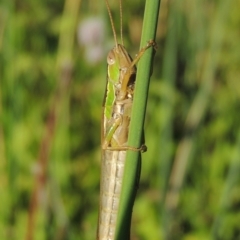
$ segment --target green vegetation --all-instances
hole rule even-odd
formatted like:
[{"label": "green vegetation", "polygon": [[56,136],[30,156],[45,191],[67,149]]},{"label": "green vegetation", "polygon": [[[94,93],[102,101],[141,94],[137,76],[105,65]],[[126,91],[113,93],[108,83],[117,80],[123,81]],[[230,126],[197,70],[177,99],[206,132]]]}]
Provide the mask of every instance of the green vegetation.
[{"label": "green vegetation", "polygon": [[[154,45],[145,51],[138,63],[138,70],[136,76],[136,81],[134,93],[134,97],[131,120],[129,130],[128,146],[140,147],[144,142],[143,127],[144,129],[144,121],[146,113],[146,109],[149,87],[152,65],[152,61],[156,46]],[[123,185],[119,207],[117,228],[116,232],[120,231],[115,240],[130,239],[131,227],[131,220],[133,208],[136,196],[136,191],[138,187],[141,169],[141,156],[140,152],[128,151],[126,157],[126,163],[124,169]],[[158,15],[160,7],[160,0],[154,1],[146,1],[146,3],[144,11],[143,28],[141,40],[141,49],[145,47],[147,43],[150,44],[151,40],[155,39],[158,20]]]},{"label": "green vegetation", "polygon": [[[54,0],[30,1],[15,1],[3,0],[0,4],[0,200],[0,239],[13,240],[25,239],[44,240],[42,239],[94,240],[97,226],[100,162],[100,135],[101,109],[106,77],[106,52],[113,46],[111,29],[104,1],[98,4],[94,1],[58,1]],[[131,231],[132,239],[154,239],[186,240],[219,239],[234,240],[240,238],[239,222],[240,188],[240,129],[239,125],[240,75],[239,14],[240,2],[231,0],[193,1],[188,0],[172,1],[162,0],[156,39],[158,45],[150,85],[145,123],[145,140],[149,151],[143,154],[141,177],[139,189],[133,210]],[[142,21],[144,9],[144,0],[123,1],[124,44],[133,56],[138,51],[140,42]],[[110,4],[114,15],[114,21],[119,33],[119,22],[118,5],[117,1]]]}]

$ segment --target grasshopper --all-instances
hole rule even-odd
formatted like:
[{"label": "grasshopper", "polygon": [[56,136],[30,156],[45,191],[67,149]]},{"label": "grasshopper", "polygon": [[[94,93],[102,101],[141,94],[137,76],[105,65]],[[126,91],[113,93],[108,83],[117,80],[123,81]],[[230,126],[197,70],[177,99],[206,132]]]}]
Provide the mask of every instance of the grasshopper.
[{"label": "grasshopper", "polygon": [[155,42],[151,39],[145,47],[141,49],[133,60],[123,45],[122,30],[122,5],[120,0],[121,32],[121,38],[122,44],[118,43],[108,0],[105,0],[111,23],[115,42],[115,47],[108,53],[107,60],[108,68],[106,90],[103,103],[102,130],[102,161],[101,172],[100,195],[100,206],[97,239],[102,240],[115,240],[115,234],[118,210],[122,184],[126,154],[127,150],[146,152],[146,146],[142,145],[138,149],[127,145],[129,126],[131,118],[131,113],[134,94],[134,88],[136,72],[136,64],[147,49],[151,47],[155,47]]}]

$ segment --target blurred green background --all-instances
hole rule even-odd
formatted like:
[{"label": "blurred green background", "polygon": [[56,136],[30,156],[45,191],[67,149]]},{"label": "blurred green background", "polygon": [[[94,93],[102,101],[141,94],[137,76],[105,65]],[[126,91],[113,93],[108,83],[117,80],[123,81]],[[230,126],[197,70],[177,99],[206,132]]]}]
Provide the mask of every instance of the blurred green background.
[{"label": "blurred green background", "polygon": [[[106,55],[114,44],[109,20],[104,1],[57,0],[32,0],[18,1],[2,0],[0,4],[0,239],[7,240],[54,240],[90,240],[95,239],[97,225],[100,164],[100,131],[102,104],[106,75]],[[145,125],[145,136],[148,152],[143,154],[142,172],[139,189],[133,212],[132,227],[132,240],[180,239],[189,240],[212,239],[229,240],[240,239],[240,58],[240,0],[233,0],[184,0],[172,1],[162,0],[156,41],[158,45],[150,87]],[[124,43],[132,56],[138,52],[145,1],[132,0],[123,2],[123,25]],[[119,8],[118,1],[110,1],[117,31],[119,34]]]}]

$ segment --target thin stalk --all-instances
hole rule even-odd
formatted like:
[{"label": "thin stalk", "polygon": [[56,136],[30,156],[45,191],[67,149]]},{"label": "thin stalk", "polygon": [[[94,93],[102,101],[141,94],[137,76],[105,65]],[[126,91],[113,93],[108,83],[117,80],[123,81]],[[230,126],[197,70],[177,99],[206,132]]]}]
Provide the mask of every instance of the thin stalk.
[{"label": "thin stalk", "polygon": [[222,45],[223,44],[222,39],[225,33],[224,24],[223,24],[227,11],[225,10],[229,8],[231,1],[221,1],[219,8],[214,18],[210,40],[210,44],[208,50],[209,53],[204,62],[204,66],[202,71],[202,75],[200,80],[201,84],[190,108],[187,116],[184,128],[184,135],[180,143],[178,144],[169,180],[169,188],[167,194],[166,193],[164,220],[166,239],[173,239],[173,230],[171,224],[174,217],[174,213],[178,206],[180,198],[180,191],[184,183],[184,179],[186,175],[188,166],[192,158],[192,154],[194,151],[196,139],[196,133],[199,129],[208,109],[215,79],[214,76],[218,65],[219,57]]},{"label": "thin stalk", "polygon": [[[130,126],[129,133],[128,146],[137,147],[142,146],[142,136],[146,109],[149,85],[151,70],[153,50],[151,47],[143,56],[139,62],[137,72],[135,89],[132,113]],[[120,207],[117,224],[116,235],[116,239],[130,239],[131,216],[138,183],[139,179],[141,163],[141,157],[139,152],[127,151],[126,163],[124,173],[122,194],[120,200]],[[146,45],[148,41],[155,38],[157,26],[159,10],[160,6],[160,0],[153,1],[149,0],[146,1],[141,42],[141,48]]]},{"label": "thin stalk", "polygon": [[[56,135],[56,127],[60,116],[59,107],[61,111],[67,109],[63,107],[63,102],[67,101],[69,87],[72,77],[73,53],[74,39],[77,20],[81,0],[66,0],[62,17],[59,39],[59,44],[57,58],[57,88],[54,97],[53,104],[50,109],[45,127],[45,134],[42,140],[37,162],[41,170],[39,174],[36,175],[35,186],[31,197],[28,216],[28,221],[26,235],[26,240],[30,240],[34,239],[36,224],[36,214],[39,207],[38,195],[40,191],[46,187],[47,179],[47,174],[49,166],[50,156],[52,149],[52,144]],[[60,207],[61,199],[52,199],[55,201],[54,208],[59,207],[57,212],[55,212],[58,226],[57,232],[65,232],[66,226],[66,218],[64,214],[64,210]],[[63,150],[58,150],[62,152],[54,155],[58,156],[63,155]]]}]

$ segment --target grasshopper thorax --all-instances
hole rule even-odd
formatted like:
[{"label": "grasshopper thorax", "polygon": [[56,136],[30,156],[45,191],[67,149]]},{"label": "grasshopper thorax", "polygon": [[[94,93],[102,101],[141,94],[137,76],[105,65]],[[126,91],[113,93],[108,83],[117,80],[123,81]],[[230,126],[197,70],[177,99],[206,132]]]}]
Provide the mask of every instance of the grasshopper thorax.
[{"label": "grasshopper thorax", "polygon": [[132,59],[123,45],[119,44],[113,48],[108,54],[107,58],[108,68],[108,76],[110,81],[114,84],[116,88],[117,98],[118,100],[122,100],[128,97],[130,90],[132,91],[135,79],[136,70],[136,66],[132,64]]}]

